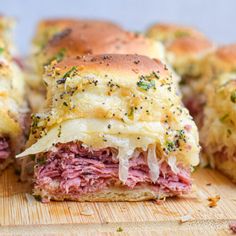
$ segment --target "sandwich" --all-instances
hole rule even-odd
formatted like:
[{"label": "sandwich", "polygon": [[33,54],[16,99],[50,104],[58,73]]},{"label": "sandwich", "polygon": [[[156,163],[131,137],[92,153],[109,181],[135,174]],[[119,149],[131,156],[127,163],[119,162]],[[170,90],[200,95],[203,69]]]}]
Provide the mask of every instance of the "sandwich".
[{"label": "sandwich", "polygon": [[236,129],[235,113],[236,103],[236,75],[235,71],[236,67],[236,44],[220,46],[215,52],[209,55],[207,64],[209,80],[205,91],[205,95],[207,99],[206,106],[204,110],[204,123],[200,133],[201,135],[201,140],[203,148],[203,152],[202,165],[210,164],[210,166],[219,170],[224,174],[230,177],[236,183],[236,145],[235,141]]},{"label": "sandwich", "polygon": [[147,32],[147,36],[160,41],[164,43],[166,50],[166,55],[167,61],[180,76],[181,78],[180,88],[182,92],[183,96],[183,101],[187,108],[189,109],[190,113],[194,118],[198,126],[200,127],[202,123],[202,112],[205,102],[205,98],[202,94],[204,90],[205,84],[205,66],[206,64],[205,59],[209,53],[215,50],[215,45],[210,41],[200,32],[193,28],[184,26],[168,24],[156,24],[151,27]]},{"label": "sandwich", "polygon": [[17,64],[14,60],[12,54],[12,45],[8,45],[8,38],[10,31],[8,24],[8,19],[1,16],[0,19],[0,23],[1,27],[0,32],[1,37],[0,40],[0,173],[10,164],[14,162],[14,157],[17,152],[20,152],[24,144],[25,130],[26,126],[27,110],[27,105],[25,99],[24,80],[22,72]]},{"label": "sandwich", "polygon": [[[38,95],[44,97],[46,89],[42,78],[44,67],[51,63],[59,62],[64,58],[70,56],[77,56],[89,54],[115,53],[126,54],[137,54],[146,55],[152,58],[164,59],[164,49],[161,44],[146,38],[143,36],[128,32],[117,25],[110,22],[90,20],[82,20],[72,21],[58,20],[51,25],[61,26],[61,30],[52,36],[49,41],[45,36],[43,42],[48,41],[42,45],[44,45],[42,49],[32,56],[31,61],[32,71],[34,75],[29,77],[29,83],[33,91],[39,91]],[[38,110],[38,102],[31,101],[34,110]],[[51,28],[51,26],[48,30],[48,24],[40,23],[47,26],[44,26],[44,31],[48,32]]]},{"label": "sandwich", "polygon": [[181,195],[191,191],[191,169],[199,163],[199,153],[198,134],[196,126],[188,112],[183,106],[175,84],[167,67],[158,60],[138,55],[102,54],[71,57],[66,58],[60,62],[48,66],[43,79],[47,85],[47,97],[44,112],[34,114],[31,127],[31,131],[27,149],[16,157],[23,158],[28,155],[34,162],[33,194],[44,202],[52,200],[97,201],[137,201],[155,199]]}]

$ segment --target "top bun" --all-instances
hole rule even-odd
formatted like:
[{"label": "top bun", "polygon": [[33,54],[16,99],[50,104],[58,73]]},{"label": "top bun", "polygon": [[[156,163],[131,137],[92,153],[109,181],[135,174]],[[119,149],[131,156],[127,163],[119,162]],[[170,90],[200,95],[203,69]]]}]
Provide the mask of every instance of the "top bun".
[{"label": "top bun", "polygon": [[169,24],[155,24],[147,31],[147,35],[151,38],[163,42],[166,48],[167,54],[167,60],[180,75],[185,77],[188,76],[196,77],[200,76],[203,70],[203,61],[207,55],[215,49],[215,45],[205,37],[205,35],[193,28],[188,27],[184,26]]},{"label": "top bun", "polygon": [[219,47],[217,50],[208,56],[207,60],[209,68],[208,67],[210,74],[211,72],[212,76],[223,73],[228,72],[235,72],[236,68],[236,44],[229,44],[231,45],[227,45]]},{"label": "top bun", "polygon": [[112,24],[108,22],[94,21],[89,21],[85,22],[81,22],[65,29],[59,33],[55,35],[48,43],[45,48],[40,54],[42,56],[42,60],[45,62],[54,56],[63,49],[66,56],[76,56],[90,54],[101,54],[105,53],[114,54],[136,54],[150,56],[148,57],[163,59],[164,57],[163,53],[163,49],[159,44],[154,41],[144,37],[144,36],[129,32],[126,31],[116,25]]},{"label": "top bun", "polygon": [[37,27],[35,35],[33,41],[33,52],[35,53],[41,50],[54,35],[62,31],[67,28],[69,28],[74,25],[78,25],[82,24],[83,25],[87,23],[90,24],[99,24],[99,23],[107,25],[111,25],[114,27],[120,27],[114,23],[107,21],[103,21],[84,19],[85,20],[80,19],[70,18],[59,18],[57,19],[48,19],[40,21]]},{"label": "top bun", "polygon": [[201,38],[205,38],[204,34],[203,34],[195,29],[187,26],[178,25],[174,24],[160,23],[156,24],[155,24],[148,29],[147,33],[148,37],[149,37],[162,42],[165,44],[167,44],[174,40],[185,37]]}]

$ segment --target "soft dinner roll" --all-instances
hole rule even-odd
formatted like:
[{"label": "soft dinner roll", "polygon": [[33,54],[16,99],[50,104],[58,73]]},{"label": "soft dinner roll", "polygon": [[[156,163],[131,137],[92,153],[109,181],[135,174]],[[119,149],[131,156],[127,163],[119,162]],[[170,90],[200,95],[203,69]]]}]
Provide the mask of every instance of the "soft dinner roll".
[{"label": "soft dinner roll", "polygon": [[220,46],[217,50],[208,55],[206,64],[207,66],[207,72],[206,70],[209,79],[216,77],[220,74],[222,73],[229,72],[235,72],[236,70],[236,44],[230,44],[228,45]]},{"label": "soft dinner roll", "polygon": [[206,91],[207,97],[207,101],[206,106],[204,110],[204,124],[201,130],[201,142],[203,146],[203,152],[204,156],[210,163],[213,168],[216,168],[221,171],[228,176],[236,183],[236,73],[223,73],[215,77],[215,78],[208,86]]},{"label": "soft dinner roll", "polygon": [[206,84],[205,95],[207,99],[206,106],[204,110],[204,124],[201,130],[201,140],[203,147],[203,152],[205,159],[204,164],[209,161],[212,167],[216,168],[228,176],[234,181],[236,181],[235,141],[236,129],[235,112],[236,104],[235,106],[236,86],[235,82],[236,80],[236,43],[219,47],[215,52],[210,54],[207,58],[207,70],[208,80]]}]

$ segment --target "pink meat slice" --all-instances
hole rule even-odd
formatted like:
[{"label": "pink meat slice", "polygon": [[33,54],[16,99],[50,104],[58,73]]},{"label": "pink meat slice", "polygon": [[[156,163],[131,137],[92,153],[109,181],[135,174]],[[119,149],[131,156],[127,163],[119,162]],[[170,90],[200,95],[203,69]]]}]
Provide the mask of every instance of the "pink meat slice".
[{"label": "pink meat slice", "polygon": [[4,162],[7,158],[9,158],[11,154],[9,142],[9,139],[5,137],[0,137],[0,163]]},{"label": "pink meat slice", "polygon": [[[98,150],[93,150],[85,147],[78,142],[72,142],[64,144],[58,144],[54,150],[40,155],[35,159],[39,159],[45,158],[45,163],[36,165],[35,172],[35,188],[48,189],[51,182],[55,181],[59,183],[59,186],[57,190],[58,193],[63,194],[80,195],[99,191],[112,186],[120,185],[121,183],[119,179],[119,163],[116,157],[118,152],[113,148],[106,148]],[[148,164],[147,163],[147,152],[140,152],[139,156],[130,159],[129,164],[129,171],[128,178],[124,185],[126,187],[130,189],[140,186],[149,186],[155,191],[162,191],[176,195],[188,192],[191,188],[190,170],[182,166],[178,166],[180,171],[176,175],[171,169],[167,162],[162,162],[160,165],[160,176],[155,184],[151,181]]]},{"label": "pink meat slice", "polygon": [[236,221],[234,221],[230,223],[229,226],[230,230],[235,234],[236,234]]}]

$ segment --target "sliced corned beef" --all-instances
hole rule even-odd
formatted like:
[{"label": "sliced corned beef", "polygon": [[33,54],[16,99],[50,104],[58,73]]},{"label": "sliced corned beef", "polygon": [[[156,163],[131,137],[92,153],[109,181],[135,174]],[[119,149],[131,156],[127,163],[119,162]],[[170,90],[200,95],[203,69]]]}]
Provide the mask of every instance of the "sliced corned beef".
[{"label": "sliced corned beef", "polygon": [[[53,150],[43,154],[40,154],[35,158],[38,163],[35,168],[35,189],[45,190],[54,194],[68,194],[75,196],[96,192],[110,187],[123,185],[119,179],[119,163],[116,157],[118,152],[115,148],[108,148],[97,150],[93,150],[85,147],[78,142],[71,142],[64,144],[58,144]],[[156,183],[153,183],[150,178],[149,169],[147,162],[147,152],[140,152],[139,156],[130,159],[129,164],[129,173],[128,178],[124,185],[124,187],[131,189],[138,187],[147,186],[151,188],[155,191],[160,191],[174,195],[178,195],[190,191],[191,185],[190,170],[179,165],[179,172],[176,174],[172,171],[169,165],[164,160],[160,165],[160,175]],[[55,188],[55,182],[57,186]]]},{"label": "sliced corned beef", "polygon": [[0,163],[2,163],[11,156],[10,146],[9,142],[9,138],[4,137],[0,137]]}]

